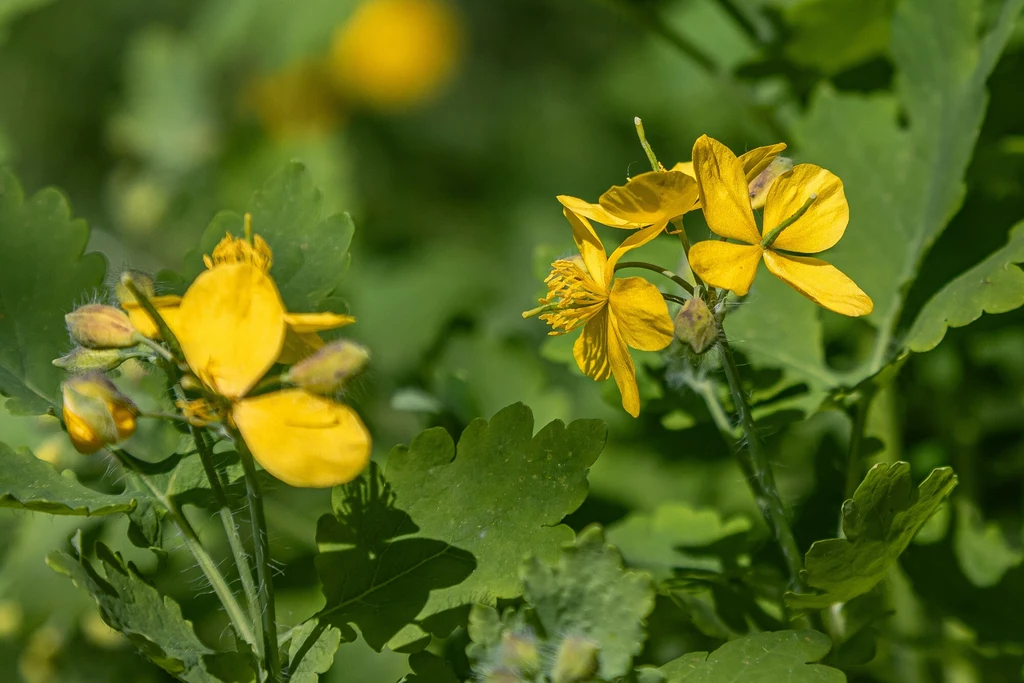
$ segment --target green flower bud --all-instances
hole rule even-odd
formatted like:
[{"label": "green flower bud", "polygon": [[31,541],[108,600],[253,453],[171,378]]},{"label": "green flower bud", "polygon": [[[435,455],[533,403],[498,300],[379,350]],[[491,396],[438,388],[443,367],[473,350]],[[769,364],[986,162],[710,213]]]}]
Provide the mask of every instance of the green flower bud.
[{"label": "green flower bud", "polygon": [[92,371],[106,372],[119,366],[126,358],[119,349],[89,349],[82,347],[77,347],[65,356],[53,360],[52,364],[63,369],[67,372],[77,374]]},{"label": "green flower bud", "polygon": [[89,304],[80,307],[65,316],[70,335],[74,341],[82,346],[93,349],[123,348],[133,346],[137,343],[136,332],[127,315],[119,309],[101,304]]},{"label": "green flower bud", "polygon": [[124,284],[123,279],[125,275],[130,276],[131,280],[138,289],[148,297],[152,299],[155,295],[155,291],[153,278],[141,271],[131,269],[124,272],[115,285],[115,294],[118,300],[121,305],[136,303],[136,298]]},{"label": "green flower bud", "polygon": [[365,347],[347,340],[339,340],[326,345],[316,352],[293,366],[283,378],[287,383],[295,385],[314,393],[331,394],[342,388],[347,381],[365,367],[369,359],[369,353]]},{"label": "green flower bud", "polygon": [[568,636],[562,642],[557,652],[551,675],[552,683],[582,683],[589,680],[596,674],[598,667],[598,646],[593,640],[580,636]]},{"label": "green flower bud", "polygon": [[536,639],[532,633],[522,633],[506,632],[502,635],[501,644],[501,660],[507,667],[532,675],[540,669],[540,656]]},{"label": "green flower bud", "polygon": [[778,156],[749,184],[749,192],[752,209],[759,209],[764,207],[769,189],[778,177],[792,169],[794,165],[791,158]]},{"label": "green flower bud", "polygon": [[62,384],[63,416],[69,437],[75,449],[84,454],[90,454],[106,446],[130,437],[135,432],[138,410],[134,403],[119,391],[111,381],[99,372],[93,372],[72,377]]},{"label": "green flower bud", "polygon": [[688,299],[681,307],[674,320],[675,336],[681,341],[687,343],[696,354],[701,354],[708,350],[714,343],[718,333],[718,327],[713,315],[703,300],[699,296]]}]

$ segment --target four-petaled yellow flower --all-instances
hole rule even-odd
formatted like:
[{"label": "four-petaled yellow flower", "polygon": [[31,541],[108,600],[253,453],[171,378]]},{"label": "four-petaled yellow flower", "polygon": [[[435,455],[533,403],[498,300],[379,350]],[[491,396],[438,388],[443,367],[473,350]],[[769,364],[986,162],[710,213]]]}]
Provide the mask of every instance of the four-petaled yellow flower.
[{"label": "four-petaled yellow flower", "polygon": [[555,261],[547,279],[548,295],[539,301],[543,306],[523,314],[525,318],[537,314],[552,327],[551,335],[565,334],[583,325],[583,332],[574,344],[574,356],[580,369],[589,377],[602,382],[612,375],[621,393],[623,408],[634,417],[639,415],[640,402],[634,366],[628,348],[654,352],[668,346],[673,336],[673,324],[660,291],[652,284],[640,277],[613,278],[615,266],[624,254],[654,239],[665,227],[664,220],[639,230],[628,237],[609,257],[590,222],[567,208],[563,212],[571,225],[580,257]]},{"label": "four-petaled yellow flower", "polygon": [[762,232],[758,233],[751,205],[747,180],[742,164],[727,147],[705,135],[698,139],[693,148],[693,163],[702,206],[708,226],[716,235],[741,242],[706,241],[695,244],[689,252],[690,266],[706,283],[744,295],[750,290],[759,262],[763,259],[770,272],[819,305],[846,316],[859,316],[869,314],[873,307],[871,299],[848,277],[825,261],[805,255],[823,251],[835,245],[845,232],[849,218],[849,209],[840,179],[825,169],[811,164],[800,164],[774,181],[766,197]]},{"label": "four-petaled yellow flower", "polygon": [[[256,460],[273,476],[296,487],[328,487],[353,480],[365,467],[370,457],[370,437],[360,418],[351,408],[300,389],[287,389],[250,397],[249,392],[281,356],[290,330],[296,330],[296,319],[287,313],[275,283],[267,273],[270,263],[270,249],[258,238],[251,244],[228,235],[207,262],[209,269],[198,276],[183,296],[173,316],[172,328],[190,368],[209,390],[226,399],[228,420],[237,428]],[[299,330],[318,329],[326,319],[320,314],[310,314],[313,322]]]}]

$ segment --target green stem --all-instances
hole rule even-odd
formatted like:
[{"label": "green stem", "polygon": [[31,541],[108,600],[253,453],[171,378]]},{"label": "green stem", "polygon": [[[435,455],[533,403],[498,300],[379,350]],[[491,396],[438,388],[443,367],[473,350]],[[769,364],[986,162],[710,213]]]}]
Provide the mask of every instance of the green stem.
[{"label": "green stem", "polygon": [[719,340],[723,367],[733,400],[739,417],[740,425],[746,439],[746,450],[749,456],[749,463],[743,468],[754,475],[749,479],[756,500],[778,543],[788,570],[792,586],[800,590],[806,589],[801,574],[803,564],[801,555],[786,514],[785,508],[777,487],[772,470],[755,425],[751,409],[741,384],[739,373],[733,354],[723,333]]},{"label": "green stem", "polygon": [[257,576],[259,585],[258,596],[261,615],[264,658],[268,676],[266,683],[280,683],[280,672],[281,668],[277,632],[273,584],[270,568],[270,554],[269,541],[261,491],[259,486],[258,477],[253,457],[243,439],[239,437],[235,439],[237,449],[241,458],[245,477]]},{"label": "green stem", "polygon": [[662,293],[663,299],[683,305],[687,303],[687,300],[681,297],[666,293]]},{"label": "green stem", "polygon": [[693,287],[681,277],[675,273],[655,264],[637,261],[628,261],[626,262],[620,262],[615,265],[614,271],[626,268],[639,268],[658,273],[670,279],[692,296],[695,293]]},{"label": "green stem", "polygon": [[634,123],[641,144],[648,158],[652,171],[658,172],[664,170],[658,159],[652,147],[646,138],[645,132],[640,117],[634,117]]},{"label": "green stem", "polygon": [[854,407],[853,421],[852,425],[845,479],[844,500],[852,499],[854,494],[862,479],[863,465],[863,444],[868,413],[876,392],[873,388],[867,388],[858,398]]},{"label": "green stem", "polygon": [[[139,304],[153,320],[161,336],[175,358],[182,358],[183,354],[179,343],[176,337],[145,293],[139,288],[129,273],[124,273],[121,278],[122,283],[134,297]],[[155,349],[158,345],[150,345]]]},{"label": "green stem", "polygon": [[257,640],[245,615],[212,557],[207,552],[190,522],[171,500],[153,484],[151,480],[134,465],[134,458],[119,448],[108,448],[126,470],[142,483],[156,501],[164,507],[173,522],[178,528],[187,547],[214,590],[239,636],[256,651],[257,647]]}]

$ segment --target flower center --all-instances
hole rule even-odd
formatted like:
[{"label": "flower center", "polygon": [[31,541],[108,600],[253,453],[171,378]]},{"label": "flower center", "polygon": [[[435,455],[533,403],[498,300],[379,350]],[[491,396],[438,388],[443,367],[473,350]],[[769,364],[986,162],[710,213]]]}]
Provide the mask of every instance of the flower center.
[{"label": "flower center", "polygon": [[212,256],[204,256],[204,262],[209,270],[218,265],[241,263],[251,264],[264,272],[269,272],[273,262],[272,252],[266,241],[261,236],[252,234],[251,214],[246,213],[244,219],[244,237],[237,238],[228,233],[213,250]]},{"label": "flower center", "polygon": [[541,313],[540,318],[551,326],[552,330],[551,334],[563,334],[574,330],[598,312],[608,301],[608,292],[589,275],[579,256],[569,259],[561,259],[552,263],[552,270],[545,281],[548,287],[548,295],[539,301],[544,305],[530,313]]}]

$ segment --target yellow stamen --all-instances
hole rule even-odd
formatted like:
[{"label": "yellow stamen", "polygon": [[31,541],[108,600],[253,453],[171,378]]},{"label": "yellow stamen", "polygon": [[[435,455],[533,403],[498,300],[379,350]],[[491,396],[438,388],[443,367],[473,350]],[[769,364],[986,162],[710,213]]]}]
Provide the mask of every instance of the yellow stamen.
[{"label": "yellow stamen", "polygon": [[548,295],[539,301],[543,306],[526,313],[531,314],[542,313],[539,318],[548,323],[552,329],[550,334],[557,335],[569,332],[577,328],[598,312],[608,299],[608,292],[588,274],[578,257],[571,259],[561,259],[552,263],[552,271],[544,281],[548,286]]},{"label": "yellow stamen", "polygon": [[196,399],[194,400],[180,400],[175,402],[176,407],[180,410],[184,418],[190,423],[196,426],[203,427],[222,421],[227,413],[224,410],[207,399]]},{"label": "yellow stamen", "polygon": [[204,256],[204,263],[208,269],[224,264],[245,263],[251,264],[265,272],[269,272],[273,262],[272,252],[268,244],[261,236],[253,234],[251,215],[247,213],[244,218],[243,237],[237,238],[228,233],[213,250],[212,256]]}]

